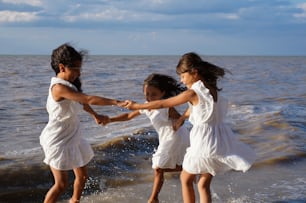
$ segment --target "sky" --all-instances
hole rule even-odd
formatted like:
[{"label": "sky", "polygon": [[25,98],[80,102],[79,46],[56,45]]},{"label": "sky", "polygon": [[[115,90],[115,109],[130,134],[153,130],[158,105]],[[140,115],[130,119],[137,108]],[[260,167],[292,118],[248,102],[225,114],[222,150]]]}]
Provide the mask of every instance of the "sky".
[{"label": "sky", "polygon": [[180,55],[190,51],[194,51],[200,54],[211,55],[259,55],[288,56],[297,55],[306,56],[306,0],[72,0],[0,0],[0,54],[29,54],[50,55],[53,49],[66,42],[70,43],[78,49],[85,49],[94,55]]}]

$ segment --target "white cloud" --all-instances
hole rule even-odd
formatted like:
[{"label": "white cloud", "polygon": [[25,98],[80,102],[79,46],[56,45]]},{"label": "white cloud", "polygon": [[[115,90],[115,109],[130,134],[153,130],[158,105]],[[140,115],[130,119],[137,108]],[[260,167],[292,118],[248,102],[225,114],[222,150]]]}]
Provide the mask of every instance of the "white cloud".
[{"label": "white cloud", "polygon": [[21,22],[29,22],[38,19],[37,13],[35,12],[22,12],[10,11],[4,10],[6,11],[0,11],[0,23],[5,23],[10,22],[8,23]]},{"label": "white cloud", "polygon": [[127,22],[131,23],[140,22],[147,22],[161,21],[165,20],[166,17],[167,19],[167,15],[153,13],[143,12],[137,12],[129,10],[120,9],[113,7],[108,7],[106,8],[96,8],[90,11],[89,13],[86,9],[82,12],[76,12],[68,13],[67,15],[63,16],[62,17],[63,20],[69,22],[76,22],[80,21],[85,22],[118,22],[123,23]]},{"label": "white cloud", "polygon": [[[84,42],[84,47],[93,50],[97,53],[101,53],[106,50],[106,54],[110,52],[114,54],[121,53],[174,53],[191,48],[210,50],[214,53],[260,53],[272,53],[273,46],[255,50],[253,41],[259,44],[264,44],[271,39],[275,39],[275,45],[280,44],[292,47],[292,39],[299,41],[305,41],[306,4],[304,0],[237,0],[233,1],[223,0],[196,0],[192,1],[180,0],[131,0],[127,1],[121,0],[76,0],[72,1],[54,0],[0,0],[0,26],[7,26],[6,30],[11,29],[13,33],[22,30],[27,30],[28,35],[37,38],[42,36],[50,40],[41,40],[49,43],[48,48],[63,41],[69,41]],[[0,33],[0,44],[14,42],[13,36],[7,32]],[[288,53],[305,53],[305,43],[295,43],[295,50],[288,50]],[[241,48],[228,46],[228,51],[223,44],[231,44],[234,38],[241,44]],[[104,39],[102,48],[96,45],[100,39]],[[46,49],[40,42],[36,48]],[[21,31],[20,41],[24,40],[24,32]],[[57,32],[62,32],[56,41],[54,41]],[[275,38],[282,32],[283,39]],[[40,30],[48,32],[38,34]],[[275,53],[279,53],[279,49],[275,48]],[[33,49],[30,45],[28,49]],[[1,52],[5,53],[7,49]]]},{"label": "white cloud", "polygon": [[219,13],[215,15],[217,16],[217,17],[222,19],[223,18],[224,19],[233,20],[237,20],[241,17],[237,14],[235,13]]},{"label": "white cloud", "polygon": [[129,16],[128,12],[123,10],[119,10],[115,8],[109,8],[100,11],[94,12],[82,13],[77,17],[76,15],[76,18],[96,21],[105,21],[107,20],[112,21],[117,20],[115,21],[120,21],[127,18]]},{"label": "white cloud", "polygon": [[[39,14],[40,20],[36,22],[41,26],[45,23],[46,26],[57,26],[62,27],[64,24],[68,27],[101,27],[102,22],[111,29],[115,26],[124,24],[128,28],[135,29],[135,27],[148,28],[154,27],[155,28],[192,28],[197,29],[212,26],[216,29],[219,28],[228,27],[235,25],[248,26],[252,23],[261,21],[272,25],[279,22],[292,22],[298,18],[305,18],[305,3],[300,5],[300,10],[303,8],[304,12],[294,14],[292,10],[293,5],[285,1],[275,1],[275,5],[268,1],[261,0],[253,1],[238,0],[233,3],[223,0],[210,1],[206,0],[196,0],[191,3],[184,0],[132,0],[127,4],[121,0],[114,0],[110,1],[106,0],[86,0],[77,0],[75,3],[58,0],[1,0],[7,4],[20,4],[41,5],[35,9]],[[15,10],[20,12],[21,6],[18,6],[19,10]],[[21,10],[25,12],[31,12],[28,10]],[[22,22],[29,22],[27,19]],[[260,22],[256,24],[260,27]],[[36,14],[32,13],[33,18]],[[31,22],[31,26],[35,25]],[[238,29],[234,26],[233,29]]]},{"label": "white cloud", "polygon": [[304,4],[300,4],[296,7],[303,10],[303,12],[302,13],[294,14],[294,17],[301,18],[305,18],[306,21],[306,3],[302,3]]},{"label": "white cloud", "polygon": [[2,0],[3,3],[12,4],[24,4],[34,6],[41,6],[43,4],[41,0]]}]

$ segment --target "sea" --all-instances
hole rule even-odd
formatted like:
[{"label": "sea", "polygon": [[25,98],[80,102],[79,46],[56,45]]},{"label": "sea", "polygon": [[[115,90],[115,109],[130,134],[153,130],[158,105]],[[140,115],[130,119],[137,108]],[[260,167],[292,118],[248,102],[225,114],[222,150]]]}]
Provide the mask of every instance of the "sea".
[{"label": "sea", "polygon": [[[211,187],[213,203],[306,203],[306,57],[302,56],[208,56],[202,55],[203,59],[225,68],[229,71],[218,83],[229,102],[229,112],[226,120],[240,140],[253,148],[257,155],[256,161],[247,173],[232,171],[214,177]],[[48,121],[48,115],[45,108],[50,80],[54,73],[50,66],[50,56],[28,55],[0,55],[0,203],[35,203],[43,202],[44,196],[53,183],[53,178],[48,167],[43,162],[44,155],[39,142],[39,136]],[[95,156],[88,166],[89,178],[82,196],[81,203],[144,203],[148,200],[152,187],[154,175],[151,165],[151,157],[158,145],[157,135],[146,116],[139,116],[131,121],[112,123],[105,126],[96,124],[90,115],[81,111],[80,116],[83,135],[92,146]],[[84,93],[91,95],[96,95],[123,100],[129,99],[139,102],[144,102],[142,87],[143,81],[150,73],[168,74],[180,81],[175,69],[180,56],[106,56],[88,55],[84,60],[81,77]],[[159,196],[160,203],[181,203],[182,199],[179,173],[166,173],[164,185]],[[129,111],[115,106],[91,106],[99,113],[113,116]],[[60,203],[68,202],[71,195],[74,176],[72,171],[69,175],[70,187],[59,199]],[[184,112],[186,105],[177,107],[180,112]],[[188,121],[185,124],[189,129],[193,127]]]}]

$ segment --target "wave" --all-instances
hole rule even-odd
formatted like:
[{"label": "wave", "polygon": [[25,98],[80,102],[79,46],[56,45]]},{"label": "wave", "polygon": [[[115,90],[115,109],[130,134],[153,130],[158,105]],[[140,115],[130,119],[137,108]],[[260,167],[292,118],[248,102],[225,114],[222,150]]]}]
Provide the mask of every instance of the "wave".
[{"label": "wave", "polygon": [[[149,184],[152,180],[151,157],[158,144],[158,140],[156,132],[151,127],[138,129],[130,135],[122,135],[111,139],[103,143],[93,145],[95,156],[93,160],[89,163],[88,168],[90,177],[85,190],[84,195],[98,194],[106,191],[110,192],[115,188],[119,188],[131,185]],[[242,141],[251,145],[257,153],[258,159],[255,164],[255,168],[260,168],[284,163],[288,163],[306,158],[306,153],[297,148],[296,139],[291,139],[289,132],[294,128],[283,119],[280,119],[282,114],[280,111],[265,112],[265,115],[252,113],[252,116],[261,117],[261,122],[256,122],[259,118],[246,120],[235,125],[234,130]],[[30,151],[32,159],[17,159],[0,157],[0,199],[9,202],[17,202],[21,198],[26,202],[33,202],[33,199],[41,202],[45,194],[52,184],[53,179],[48,167],[42,163],[42,156],[33,154],[39,149]],[[250,112],[250,108],[254,112],[254,107],[248,106],[242,111]],[[68,193],[62,197],[67,199],[72,188],[69,188]],[[73,180],[72,172],[69,179]]]},{"label": "wave", "polygon": [[[90,177],[86,187],[88,193],[95,193],[100,192],[108,188],[117,187],[143,181],[149,181],[148,177],[151,171],[151,163],[150,158],[158,143],[156,132],[152,130],[140,130],[131,135],[118,137],[101,144],[93,146],[95,152],[95,156],[88,166]],[[35,161],[32,159],[18,160],[3,158],[3,156],[0,160],[0,202],[19,202],[21,198],[25,202],[33,202],[33,198],[38,202],[42,202],[44,195],[53,183],[53,178],[49,170],[48,166],[42,163],[42,156],[37,156]],[[71,172],[70,179],[74,178]],[[72,188],[68,189],[71,193]]]}]

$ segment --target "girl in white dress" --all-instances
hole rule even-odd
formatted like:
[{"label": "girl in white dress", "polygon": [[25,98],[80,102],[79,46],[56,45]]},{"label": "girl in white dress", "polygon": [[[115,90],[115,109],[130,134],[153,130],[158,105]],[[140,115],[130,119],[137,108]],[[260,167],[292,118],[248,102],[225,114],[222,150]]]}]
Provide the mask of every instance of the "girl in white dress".
[{"label": "girl in white dress", "polygon": [[45,197],[44,203],[52,203],[56,202],[58,198],[65,190],[68,186],[68,170],[73,170],[75,177],[73,194],[70,203],[75,203],[79,201],[87,179],[88,178],[86,165],[93,157],[94,153],[89,144],[81,137],[80,124],[77,114],[83,105],[83,109],[92,115],[98,124],[102,123],[107,117],[105,116],[96,114],[89,105],[119,105],[119,101],[102,97],[87,95],[81,92],[80,71],[82,65],[83,53],[77,51],[68,44],[64,44],[53,51],[51,58],[51,65],[57,77],[52,77],[46,107],[49,115],[49,119],[48,123],[40,135],[40,143],[45,154],[44,162],[49,165],[54,178],[54,184],[47,193]]},{"label": "girl in white dress", "polygon": [[[155,177],[151,195],[147,203],[158,203],[158,195],[162,187],[164,179],[164,172],[176,172],[182,170],[182,164],[186,149],[189,145],[189,131],[184,126],[180,126],[177,130],[174,130],[173,122],[181,116],[172,106],[171,108],[167,108],[152,110],[137,110],[132,112],[126,113],[110,118],[109,122],[125,121],[130,120],[144,113],[150,120],[158,135],[159,141],[159,145],[152,158],[152,167],[154,170]],[[175,79],[169,76],[160,74],[150,74],[144,81],[143,90],[147,102],[168,98],[178,94],[185,89],[179,85]]]},{"label": "girl in white dress", "polygon": [[225,74],[224,69],[203,60],[195,53],[187,53],[181,57],[176,69],[182,81],[189,89],[174,97],[164,100],[158,100],[143,104],[138,104],[131,101],[127,101],[125,108],[132,109],[151,109],[168,108],[188,102],[190,105],[189,109],[184,113],[178,121],[179,124],[188,117],[193,126],[190,133],[190,146],[187,150],[183,163],[183,170],[181,174],[181,180],[183,197],[184,203],[195,203],[195,194],[193,184],[198,174],[199,176],[197,184],[201,203],[208,203],[212,201],[211,198],[210,185],[213,177],[217,174],[231,169],[245,171],[249,169],[255,160],[256,156],[253,150],[245,144],[239,141],[235,136],[232,131],[224,122],[227,110],[227,102],[219,93],[220,90],[217,86],[217,80]]}]

